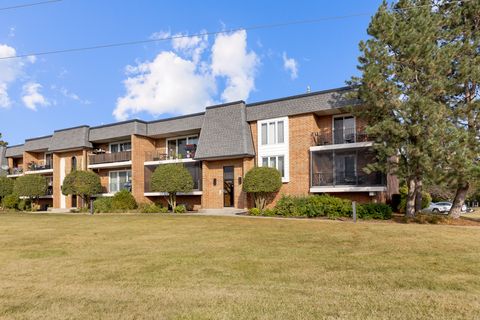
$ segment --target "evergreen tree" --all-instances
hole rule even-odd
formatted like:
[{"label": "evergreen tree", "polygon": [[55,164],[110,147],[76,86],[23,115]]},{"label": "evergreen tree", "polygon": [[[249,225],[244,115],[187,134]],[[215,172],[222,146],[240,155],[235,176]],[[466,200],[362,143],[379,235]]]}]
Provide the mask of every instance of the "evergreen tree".
[{"label": "evergreen tree", "polygon": [[454,139],[450,140],[450,152],[446,152],[445,163],[442,172],[444,172],[443,181],[449,186],[456,190],[452,208],[449,213],[451,217],[458,218],[470,187],[479,177],[479,165],[478,161],[480,152],[479,132],[480,126],[480,1],[463,1],[455,0],[442,3],[439,7],[439,13],[443,20],[441,40],[442,50],[449,54],[449,64],[451,68],[445,90],[444,101],[453,113],[450,121],[457,129]]},{"label": "evergreen tree", "polygon": [[361,77],[353,78],[350,84],[357,87],[356,95],[365,105],[356,112],[368,121],[367,133],[375,139],[374,147],[377,152],[378,163],[369,166],[369,170],[380,169],[393,173],[407,185],[406,216],[415,216],[415,200],[421,207],[421,191],[423,180],[434,173],[442,149],[438,147],[438,140],[448,132],[447,121],[449,110],[437,98],[443,94],[445,79],[449,69],[449,62],[438,44],[440,25],[440,17],[432,7],[430,0],[401,0],[390,8],[385,0],[372,19],[367,32],[372,38],[360,43],[361,54],[359,69],[362,73]]}]

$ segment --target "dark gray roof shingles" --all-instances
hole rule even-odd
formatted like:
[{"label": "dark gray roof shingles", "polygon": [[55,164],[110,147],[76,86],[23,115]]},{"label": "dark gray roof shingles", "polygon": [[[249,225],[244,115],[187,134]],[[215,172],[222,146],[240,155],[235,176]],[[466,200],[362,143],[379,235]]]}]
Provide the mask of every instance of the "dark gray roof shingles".
[{"label": "dark gray roof shingles", "polygon": [[228,104],[207,108],[205,115],[203,124],[199,139],[197,150],[195,156],[196,159],[203,159],[224,158],[240,156],[255,156],[252,137],[249,125],[246,120],[246,107],[244,102],[241,101]]}]

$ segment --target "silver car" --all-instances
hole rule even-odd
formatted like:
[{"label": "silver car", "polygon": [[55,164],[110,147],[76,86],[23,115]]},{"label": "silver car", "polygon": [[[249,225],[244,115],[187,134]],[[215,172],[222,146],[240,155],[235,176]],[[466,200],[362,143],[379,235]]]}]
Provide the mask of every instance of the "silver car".
[{"label": "silver car", "polygon": [[[430,212],[435,213],[440,213],[447,214],[450,210],[452,206],[452,203],[450,202],[439,202],[435,203],[431,203],[429,207],[424,210]],[[464,204],[461,209],[462,212],[466,212],[467,210],[467,206]]]}]

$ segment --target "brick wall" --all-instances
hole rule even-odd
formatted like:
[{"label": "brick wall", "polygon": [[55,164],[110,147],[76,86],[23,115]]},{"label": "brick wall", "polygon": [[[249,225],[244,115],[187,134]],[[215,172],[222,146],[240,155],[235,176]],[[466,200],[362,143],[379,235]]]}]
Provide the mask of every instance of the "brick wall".
[{"label": "brick wall", "polygon": [[[241,181],[243,184],[243,178],[246,171],[253,166],[253,159],[232,159],[228,160],[203,161],[202,165],[203,179],[203,185],[202,208],[223,208],[224,204],[223,189],[224,189],[223,180],[223,166],[234,166],[234,206],[237,208],[247,208],[247,196],[242,190],[242,186],[239,182],[239,177],[242,177]],[[212,184],[214,179],[216,179],[216,185]]]},{"label": "brick wall", "polygon": [[144,186],[145,176],[144,171],[145,153],[155,151],[156,145],[157,142],[153,139],[146,137],[138,135],[131,135],[132,149],[132,193],[138,203],[151,203],[152,200],[144,196]]}]

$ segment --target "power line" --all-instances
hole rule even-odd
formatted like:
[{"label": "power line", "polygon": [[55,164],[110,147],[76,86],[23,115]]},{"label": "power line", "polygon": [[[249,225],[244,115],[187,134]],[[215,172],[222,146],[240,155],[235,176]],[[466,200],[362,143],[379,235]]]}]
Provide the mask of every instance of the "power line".
[{"label": "power line", "polygon": [[[323,17],[317,19],[290,21],[280,23],[260,25],[256,25],[247,27],[240,27],[221,31],[203,32],[187,35],[181,35],[181,34],[170,36],[140,40],[112,43],[101,44],[90,46],[47,51],[33,52],[26,54],[16,55],[12,56],[0,57],[0,61],[3,60],[23,58],[31,56],[40,56],[65,53],[77,52],[108,48],[127,46],[173,40],[183,38],[198,37],[216,35],[230,33],[245,30],[244,31],[276,28],[297,25],[313,24],[326,21],[341,20],[357,17],[371,15],[371,13],[356,13],[348,15]],[[399,8],[393,10],[408,10],[426,6],[427,5],[421,5],[409,7]],[[61,0],[51,0],[49,1],[40,2],[36,4],[63,1]],[[461,2],[468,2],[472,0],[464,0]]]},{"label": "power line", "polygon": [[61,0],[46,0],[48,1],[44,1],[32,3],[17,5],[16,6],[4,7],[0,8],[0,11],[10,10],[15,9],[28,7],[41,5],[53,3],[63,1]]}]

